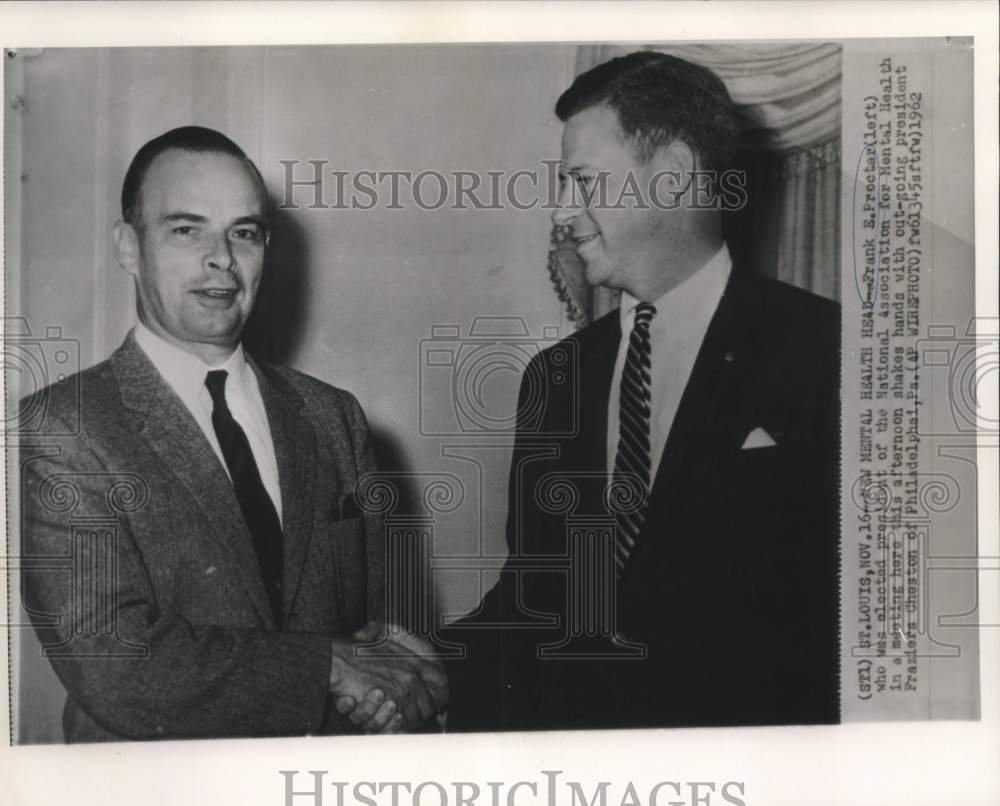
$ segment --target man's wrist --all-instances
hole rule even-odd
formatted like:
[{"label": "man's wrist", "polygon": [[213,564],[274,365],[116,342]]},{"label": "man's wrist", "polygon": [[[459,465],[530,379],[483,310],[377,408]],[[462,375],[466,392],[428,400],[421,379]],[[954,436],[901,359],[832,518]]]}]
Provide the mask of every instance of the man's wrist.
[{"label": "man's wrist", "polygon": [[344,680],[348,665],[347,659],[352,651],[353,644],[349,641],[337,640],[332,641],[332,648],[330,670],[328,685],[329,691],[336,692],[342,685]]}]

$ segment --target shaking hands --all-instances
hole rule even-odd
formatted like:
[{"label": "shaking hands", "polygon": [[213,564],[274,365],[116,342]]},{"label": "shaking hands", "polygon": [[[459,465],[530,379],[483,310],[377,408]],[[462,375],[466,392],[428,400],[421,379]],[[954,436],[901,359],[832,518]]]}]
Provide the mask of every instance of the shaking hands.
[{"label": "shaking hands", "polygon": [[353,641],[334,641],[330,688],[337,710],[367,733],[391,733],[418,729],[428,720],[446,710],[448,701],[447,678],[430,644],[415,635],[395,629],[389,630],[384,624],[371,622],[353,635]]}]

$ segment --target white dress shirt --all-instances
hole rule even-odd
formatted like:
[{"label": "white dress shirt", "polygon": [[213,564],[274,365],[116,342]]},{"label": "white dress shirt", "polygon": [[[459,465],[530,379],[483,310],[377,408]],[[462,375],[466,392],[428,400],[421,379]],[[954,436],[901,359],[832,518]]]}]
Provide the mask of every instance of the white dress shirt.
[{"label": "white dress shirt", "polygon": [[[650,424],[651,466],[650,483],[654,482],[666,442],[707,329],[726,287],[732,266],[726,244],[701,268],[683,282],[652,302],[657,312],[650,325],[651,365],[651,419]],[[607,462],[609,476],[613,472],[619,437],[620,385],[634,321],[634,310],[640,301],[623,291],[620,306],[622,336],[613,374],[608,409]]]},{"label": "white dress shirt", "polygon": [[191,413],[212,447],[228,476],[228,469],[212,423],[213,402],[204,381],[209,370],[225,370],[228,374],[225,386],[226,401],[233,417],[245,432],[263,484],[274,505],[280,522],[282,518],[282,507],[277,462],[266,412],[256,376],[246,359],[242,344],[220,366],[209,366],[198,358],[165,341],[139,322],[134,329],[136,342],[152,362],[157,370]]}]

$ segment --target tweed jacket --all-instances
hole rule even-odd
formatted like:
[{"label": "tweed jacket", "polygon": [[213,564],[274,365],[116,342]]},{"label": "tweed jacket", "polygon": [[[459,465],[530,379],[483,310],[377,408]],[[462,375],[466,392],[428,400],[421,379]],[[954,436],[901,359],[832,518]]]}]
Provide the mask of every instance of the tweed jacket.
[{"label": "tweed jacket", "polygon": [[22,401],[22,417],[32,417],[20,450],[23,552],[36,560],[62,558],[49,569],[42,561],[24,573],[24,600],[44,649],[67,692],[63,723],[67,741],[187,737],[290,735],[347,730],[346,723],[327,707],[332,642],[384,613],[384,548],[380,518],[359,511],[355,495],[360,478],[375,469],[366,418],[352,395],[301,373],[249,360],[259,382],[275,448],[284,514],[284,623],[274,623],[253,546],[228,475],[193,417],[130,335],[110,359]]}]

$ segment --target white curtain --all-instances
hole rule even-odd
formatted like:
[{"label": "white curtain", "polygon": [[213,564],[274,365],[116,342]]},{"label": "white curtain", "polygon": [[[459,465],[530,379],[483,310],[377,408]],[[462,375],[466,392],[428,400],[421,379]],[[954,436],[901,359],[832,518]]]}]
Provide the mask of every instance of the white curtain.
[{"label": "white curtain", "polygon": [[[658,50],[710,68],[725,82],[739,113],[740,139],[737,167],[747,170],[749,199],[746,209],[728,215],[727,238],[737,263],[753,266],[753,270],[834,299],[840,298],[839,240],[840,200],[841,46],[834,44],[745,44],[686,43],[669,45],[625,46],[580,46],[576,66],[578,75],[603,61],[640,49]],[[605,289],[590,290],[582,280],[575,253],[558,232],[553,232],[549,269],[570,318],[580,326],[617,306],[617,295]]]}]

